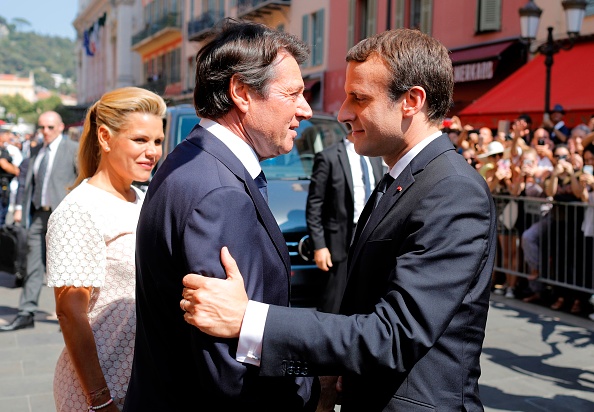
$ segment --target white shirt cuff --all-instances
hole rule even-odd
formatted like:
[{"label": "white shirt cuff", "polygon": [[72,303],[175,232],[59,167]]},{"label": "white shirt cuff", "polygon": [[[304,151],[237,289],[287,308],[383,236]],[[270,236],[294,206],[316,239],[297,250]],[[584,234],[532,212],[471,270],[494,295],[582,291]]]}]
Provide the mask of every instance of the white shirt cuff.
[{"label": "white shirt cuff", "polygon": [[261,357],[263,334],[267,316],[269,305],[260,302],[249,300],[246,309],[241,327],[236,356],[238,362],[259,366]]}]

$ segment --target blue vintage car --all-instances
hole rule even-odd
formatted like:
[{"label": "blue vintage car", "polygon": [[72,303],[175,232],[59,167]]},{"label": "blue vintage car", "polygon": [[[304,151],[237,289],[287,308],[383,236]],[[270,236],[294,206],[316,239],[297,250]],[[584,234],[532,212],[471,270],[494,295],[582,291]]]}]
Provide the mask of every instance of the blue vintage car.
[{"label": "blue vintage car", "polygon": [[[328,146],[342,139],[346,134],[346,129],[332,115],[314,114],[312,118],[301,122],[292,152],[260,162],[267,178],[269,205],[284,236],[288,247],[291,259],[291,302],[292,306],[315,307],[327,279],[327,274],[319,270],[312,260],[313,252],[306,225],[305,210],[314,155]],[[189,133],[199,120],[192,105],[180,105],[168,108],[165,126],[165,143],[162,161]]]}]

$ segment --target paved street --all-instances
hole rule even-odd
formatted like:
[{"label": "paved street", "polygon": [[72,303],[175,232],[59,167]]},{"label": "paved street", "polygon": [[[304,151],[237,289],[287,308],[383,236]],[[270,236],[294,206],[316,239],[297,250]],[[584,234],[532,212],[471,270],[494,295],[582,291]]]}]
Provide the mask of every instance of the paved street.
[{"label": "paved street", "polygon": [[[541,412],[594,411],[594,323],[587,319],[553,311],[543,307],[493,295],[482,363],[481,393],[487,412],[506,411]],[[53,412],[52,384],[54,365],[63,345],[53,310],[53,296],[50,289],[45,288],[41,295],[41,311],[36,315],[36,328],[16,332],[0,333],[0,412]],[[13,277],[0,273],[0,324],[10,321],[16,313],[16,307],[20,290],[11,288]]]}]

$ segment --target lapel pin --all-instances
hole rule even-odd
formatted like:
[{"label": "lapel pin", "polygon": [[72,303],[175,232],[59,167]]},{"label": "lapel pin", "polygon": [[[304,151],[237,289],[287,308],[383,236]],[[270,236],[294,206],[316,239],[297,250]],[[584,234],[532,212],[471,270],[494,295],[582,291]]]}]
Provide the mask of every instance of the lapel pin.
[{"label": "lapel pin", "polygon": [[398,186],[397,189],[398,192],[401,192],[402,191],[402,187],[400,186]]}]

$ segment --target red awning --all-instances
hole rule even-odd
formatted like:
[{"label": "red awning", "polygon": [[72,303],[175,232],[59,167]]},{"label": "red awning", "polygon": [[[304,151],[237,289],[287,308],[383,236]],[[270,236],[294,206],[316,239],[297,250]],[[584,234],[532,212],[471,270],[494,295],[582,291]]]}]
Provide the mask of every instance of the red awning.
[{"label": "red awning", "polygon": [[[544,110],[545,76],[544,55],[539,55],[474,102],[462,110],[459,114],[463,123],[471,124],[476,127],[482,126],[497,127],[497,120],[502,119],[510,120],[522,113],[526,113],[532,116],[535,124],[539,123]],[[594,42],[576,44],[570,51],[561,51],[554,55],[554,62],[551,73],[551,92],[550,97],[551,107],[555,104],[561,104],[566,112],[566,123],[571,126],[586,121],[594,112],[594,83],[592,79],[592,68],[594,64]]]},{"label": "red awning", "polygon": [[492,60],[499,57],[499,55],[515,42],[513,41],[504,42],[495,44],[483,45],[479,47],[475,47],[452,51],[450,55],[453,64],[456,65],[464,63],[468,63],[478,61]]}]

